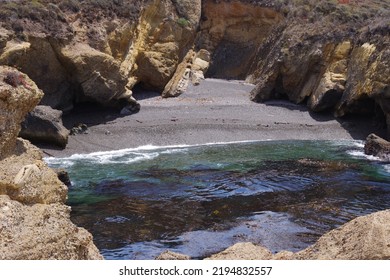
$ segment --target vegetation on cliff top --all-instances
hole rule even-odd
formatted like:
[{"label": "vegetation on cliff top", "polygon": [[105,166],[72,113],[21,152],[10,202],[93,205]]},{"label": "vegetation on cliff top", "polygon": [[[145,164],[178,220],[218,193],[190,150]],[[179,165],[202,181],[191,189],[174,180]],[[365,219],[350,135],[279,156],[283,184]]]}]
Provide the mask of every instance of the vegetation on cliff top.
[{"label": "vegetation on cliff top", "polygon": [[382,16],[390,15],[390,3],[385,0],[319,0],[315,1],[309,0],[276,0],[274,6],[290,17],[295,17],[312,22],[323,19],[323,17],[327,17],[331,20],[340,23],[352,22],[357,23],[366,23],[367,20]]},{"label": "vegetation on cliff top", "polygon": [[[74,32],[72,23],[76,21],[86,24],[94,24],[105,20],[122,19],[129,21],[135,21],[139,18],[139,14],[146,1],[142,0],[36,0],[29,1],[24,0],[0,0],[0,24],[5,28],[14,32],[18,35],[25,34],[42,34],[60,38],[70,37]],[[318,22],[335,25],[349,25],[354,24],[354,28],[360,28],[377,19],[390,18],[390,2],[386,0],[279,0],[272,1],[267,0],[240,0],[240,2],[246,2],[257,5],[272,8],[283,13],[286,18],[292,19],[300,23],[313,23]],[[340,26],[334,26],[336,30]],[[389,25],[388,21],[384,23]]]},{"label": "vegetation on cliff top", "polygon": [[112,20],[116,18],[123,18],[129,21],[135,21],[137,20],[144,1],[140,0],[115,0],[111,1],[107,0],[38,0],[29,1],[25,0],[0,0],[0,19],[1,23],[6,29],[11,30],[18,34],[25,32],[30,33],[37,33],[48,34],[55,37],[67,37],[73,33],[71,23],[78,20],[87,24],[104,21],[102,20],[106,19]]}]

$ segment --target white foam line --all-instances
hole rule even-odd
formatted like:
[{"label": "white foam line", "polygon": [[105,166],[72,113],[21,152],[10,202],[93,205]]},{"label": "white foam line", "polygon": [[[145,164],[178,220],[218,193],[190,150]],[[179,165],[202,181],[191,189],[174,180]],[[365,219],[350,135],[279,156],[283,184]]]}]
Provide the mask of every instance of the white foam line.
[{"label": "white foam line", "polygon": [[242,141],[220,142],[215,142],[202,144],[186,145],[188,144],[176,145],[158,146],[150,145],[146,145],[140,146],[136,148],[129,148],[117,150],[106,151],[102,151],[84,154],[74,154],[68,157],[60,158],[52,157],[48,157],[44,158],[47,162],[54,159],[69,160],[73,160],[90,158],[103,157],[105,156],[112,157],[125,155],[126,153],[148,151],[152,151],[168,149],[178,149],[196,147],[209,146],[213,146],[233,144],[248,143],[252,143],[269,141],[271,140],[244,140]]},{"label": "white foam line", "polygon": [[364,148],[364,141],[358,140],[328,140],[335,145],[340,146],[344,146],[360,148]]},{"label": "white foam line", "polygon": [[362,151],[352,150],[347,152],[348,154],[357,157],[364,158],[370,161],[382,162],[386,162],[386,160],[380,158],[372,155],[368,155],[366,154]]},{"label": "white foam line", "polygon": [[[52,161],[63,160],[93,159],[100,158],[113,158],[125,155],[128,153],[146,152],[159,150],[170,149],[178,149],[198,147],[211,146],[217,146],[234,144],[256,143],[273,141],[273,139],[267,139],[263,140],[244,140],[238,141],[216,142],[212,142],[201,144],[196,144],[188,145],[190,144],[167,145],[165,146],[145,145],[134,148],[129,148],[116,150],[104,151],[100,151],[91,153],[81,154],[74,154],[68,157],[59,158],[55,157],[45,157],[44,160],[48,162]],[[364,146],[363,141],[355,141],[345,140],[356,147],[360,147]],[[335,141],[331,140],[337,145],[344,144],[344,141]],[[176,151],[179,152],[179,150]]]}]

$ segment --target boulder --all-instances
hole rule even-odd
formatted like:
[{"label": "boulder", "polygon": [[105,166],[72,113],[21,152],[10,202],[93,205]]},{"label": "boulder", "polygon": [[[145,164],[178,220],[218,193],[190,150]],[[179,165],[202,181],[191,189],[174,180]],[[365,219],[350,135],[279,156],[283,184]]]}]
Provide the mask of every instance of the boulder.
[{"label": "boulder", "polygon": [[121,99],[124,96],[131,96],[131,94],[127,94],[128,89],[125,87],[128,81],[127,78],[120,68],[120,63],[111,56],[95,49],[86,44],[80,43],[63,46],[56,46],[56,51],[63,65],[72,76],[73,83],[80,85],[83,95],[77,97],[81,100],[83,99],[94,101],[103,105],[107,105],[113,100]]},{"label": "boulder", "polygon": [[364,149],[365,154],[369,155],[373,155],[387,161],[390,161],[390,142],[389,142],[382,138],[374,134],[371,134],[367,137]]},{"label": "boulder", "polygon": [[22,128],[20,132],[19,136],[30,141],[35,142],[49,144],[53,144],[64,149],[68,142],[69,130],[64,127],[61,119],[62,115],[62,111],[53,109],[48,106],[38,105],[32,112],[28,113],[27,117],[23,122],[21,126]]},{"label": "boulder", "polygon": [[211,260],[263,260],[272,258],[272,253],[266,248],[261,246],[255,245],[252,243],[249,242],[245,243],[238,243],[219,253],[211,256],[206,259]]},{"label": "boulder", "polygon": [[386,210],[357,218],[336,229],[329,232],[324,235],[313,245],[306,249],[295,254],[296,259],[311,260],[317,260],[321,259],[328,260],[386,260],[390,259],[390,210]]},{"label": "boulder", "polygon": [[160,255],[156,257],[156,260],[189,260],[190,258],[189,256],[177,253],[170,251],[166,251],[160,254]]}]

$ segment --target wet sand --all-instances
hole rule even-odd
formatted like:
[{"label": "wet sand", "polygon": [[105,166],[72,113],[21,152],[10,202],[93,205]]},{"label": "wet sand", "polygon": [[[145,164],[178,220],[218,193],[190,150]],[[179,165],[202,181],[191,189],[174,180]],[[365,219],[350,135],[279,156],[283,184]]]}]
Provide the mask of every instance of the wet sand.
[{"label": "wet sand", "polygon": [[253,103],[249,98],[249,93],[253,86],[240,81],[230,81],[211,79],[207,79],[198,86],[190,86],[186,93],[177,98],[163,99],[156,92],[140,91],[135,91],[134,95],[141,105],[141,109],[139,113],[128,116],[120,116],[116,111],[99,108],[80,109],[64,118],[64,124],[69,128],[78,123],[84,123],[88,125],[88,134],[71,135],[67,147],[63,150],[43,146],[39,147],[48,155],[60,157],[78,153],[87,153],[128,148],[133,148],[145,145],[168,146],[166,145],[197,144],[254,140],[328,140],[351,139],[364,140],[370,132],[382,133],[375,130],[371,119],[362,117],[352,117],[341,119],[335,119],[332,115],[309,113],[305,105],[297,105],[284,100],[270,101],[263,104]]}]

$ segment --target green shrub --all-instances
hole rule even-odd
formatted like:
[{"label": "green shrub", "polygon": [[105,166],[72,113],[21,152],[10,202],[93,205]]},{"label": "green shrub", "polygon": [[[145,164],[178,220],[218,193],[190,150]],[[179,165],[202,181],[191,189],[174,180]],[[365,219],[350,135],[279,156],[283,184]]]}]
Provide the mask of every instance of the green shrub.
[{"label": "green shrub", "polygon": [[182,28],[183,26],[183,28],[188,26],[190,23],[186,18],[180,17],[182,18],[177,19],[177,24],[179,24]]}]

